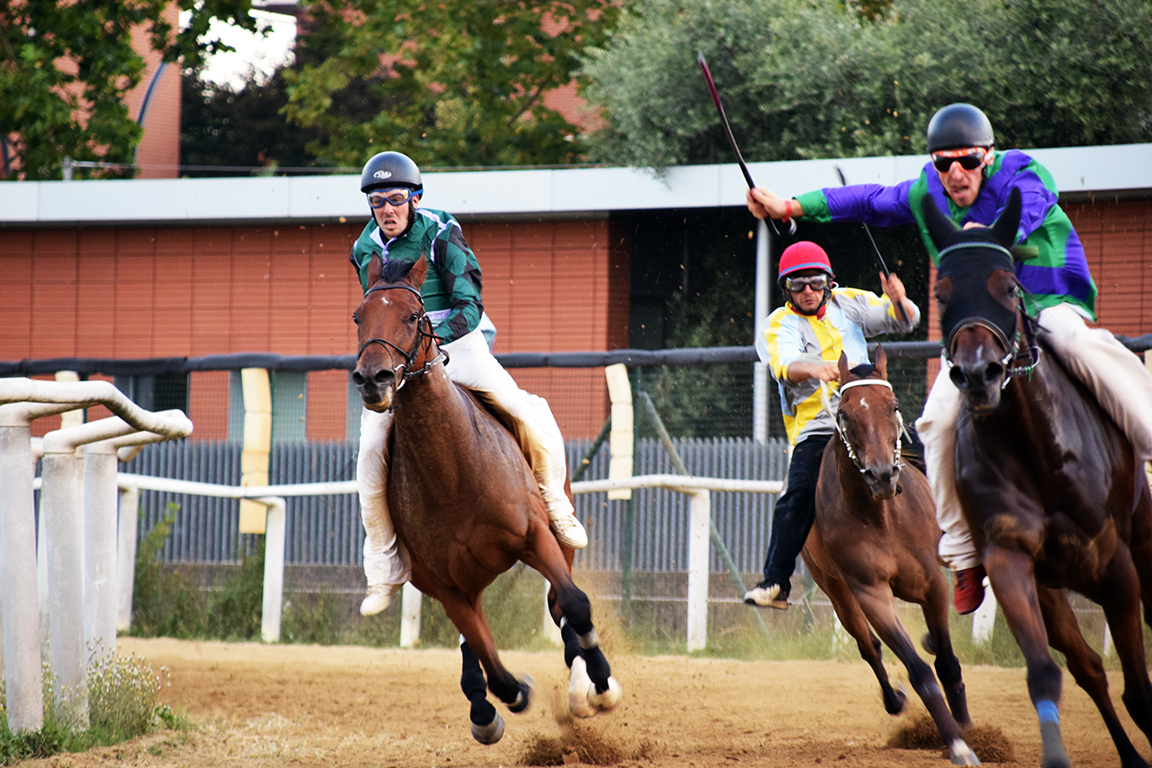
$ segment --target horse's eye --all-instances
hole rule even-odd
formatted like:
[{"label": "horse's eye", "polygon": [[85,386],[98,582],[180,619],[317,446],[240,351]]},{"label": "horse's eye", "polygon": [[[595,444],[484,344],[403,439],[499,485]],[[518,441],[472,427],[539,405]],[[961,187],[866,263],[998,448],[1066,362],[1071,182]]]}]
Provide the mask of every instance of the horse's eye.
[{"label": "horse's eye", "polygon": [[420,317],[421,316],[417,313],[413,313],[409,318],[409,322],[414,324],[415,323],[419,321]]},{"label": "horse's eye", "polygon": [[352,319],[355,324],[359,325],[359,319],[357,315],[353,313],[352,318]]}]

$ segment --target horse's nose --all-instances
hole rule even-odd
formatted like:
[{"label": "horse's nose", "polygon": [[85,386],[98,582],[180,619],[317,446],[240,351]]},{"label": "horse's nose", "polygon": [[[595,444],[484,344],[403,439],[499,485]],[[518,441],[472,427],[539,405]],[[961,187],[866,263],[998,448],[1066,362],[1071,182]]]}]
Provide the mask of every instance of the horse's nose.
[{"label": "horse's nose", "polygon": [[987,362],[983,362],[970,366],[953,366],[948,375],[957,388],[963,392],[973,389],[982,389],[999,386],[1004,376],[1006,371],[1003,365],[997,361]]},{"label": "horse's nose", "polygon": [[386,389],[390,387],[395,375],[391,369],[385,368],[375,368],[369,365],[360,365],[353,372],[352,379],[359,392],[366,397],[370,395],[375,396],[380,389]]},{"label": "horse's nose", "polygon": [[899,468],[896,464],[871,465],[863,469],[863,474],[865,481],[873,495],[873,499],[883,499],[890,498],[896,495],[899,476]]}]

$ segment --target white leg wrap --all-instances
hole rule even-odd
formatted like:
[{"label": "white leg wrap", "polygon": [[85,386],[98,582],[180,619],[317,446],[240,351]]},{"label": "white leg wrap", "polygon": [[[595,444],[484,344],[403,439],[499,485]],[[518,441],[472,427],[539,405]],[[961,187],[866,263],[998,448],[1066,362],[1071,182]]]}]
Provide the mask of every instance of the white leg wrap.
[{"label": "white leg wrap", "polygon": [[1139,357],[1122,346],[1108,330],[1087,327],[1084,319],[1072,305],[1061,304],[1041,311],[1039,316],[1043,337],[1072,375],[1094,393],[1099,403],[1131,441],[1140,457],[1145,460],[1152,459],[1152,376]]},{"label": "white leg wrap", "polygon": [[921,417],[916,422],[916,427],[924,446],[926,471],[935,503],[938,524],[943,533],[939,545],[939,554],[952,570],[961,570],[979,565],[981,561],[962,513],[955,485],[954,461],[955,449],[955,425],[961,404],[961,395],[949,377],[947,365],[941,357],[941,369],[932,386]]},{"label": "white leg wrap", "polygon": [[380,413],[363,409],[361,418],[359,446],[356,475],[362,522],[366,533],[363,552],[365,576],[369,587],[381,584],[399,585],[407,582],[412,575],[406,550],[397,538],[388,508],[386,491],[387,463],[386,446],[391,424],[391,413]]}]

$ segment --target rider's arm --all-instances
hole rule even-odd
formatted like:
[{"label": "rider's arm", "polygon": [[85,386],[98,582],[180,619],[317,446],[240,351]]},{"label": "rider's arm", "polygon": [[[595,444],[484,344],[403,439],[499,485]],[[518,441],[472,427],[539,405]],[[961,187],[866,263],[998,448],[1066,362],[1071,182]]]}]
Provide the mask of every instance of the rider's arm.
[{"label": "rider's arm", "polygon": [[451,308],[449,314],[435,325],[434,331],[443,338],[454,340],[459,338],[478,327],[483,311],[480,268],[476,257],[466,242],[459,225],[454,223],[434,241],[433,248],[435,255],[434,262],[450,298]]}]

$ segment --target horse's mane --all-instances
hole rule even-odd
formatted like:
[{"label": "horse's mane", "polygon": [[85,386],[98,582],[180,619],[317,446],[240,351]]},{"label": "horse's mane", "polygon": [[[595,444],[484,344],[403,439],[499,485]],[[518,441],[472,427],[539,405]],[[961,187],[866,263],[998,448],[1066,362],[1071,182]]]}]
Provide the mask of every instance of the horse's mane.
[{"label": "horse's mane", "polygon": [[417,262],[411,262],[399,259],[393,259],[385,262],[382,267],[379,282],[386,283],[396,283],[402,281],[410,272]]},{"label": "horse's mane", "polygon": [[872,374],[875,368],[875,365],[871,363],[862,363],[850,369],[850,371],[855,377],[864,378]]}]

